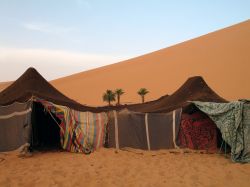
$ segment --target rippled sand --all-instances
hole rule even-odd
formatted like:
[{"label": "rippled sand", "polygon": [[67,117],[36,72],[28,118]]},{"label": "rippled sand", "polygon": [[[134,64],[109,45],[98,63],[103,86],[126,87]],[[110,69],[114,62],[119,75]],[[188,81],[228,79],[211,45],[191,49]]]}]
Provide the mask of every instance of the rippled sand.
[{"label": "rippled sand", "polygon": [[151,151],[129,150],[116,152],[114,149],[102,149],[89,155],[55,151],[51,152],[36,152],[32,157],[22,158],[18,157],[16,152],[0,153],[0,186],[64,186],[182,186],[233,186],[250,187],[250,164],[242,164],[234,163],[229,159],[222,155],[214,154],[188,153],[174,152],[164,150],[158,151]]}]

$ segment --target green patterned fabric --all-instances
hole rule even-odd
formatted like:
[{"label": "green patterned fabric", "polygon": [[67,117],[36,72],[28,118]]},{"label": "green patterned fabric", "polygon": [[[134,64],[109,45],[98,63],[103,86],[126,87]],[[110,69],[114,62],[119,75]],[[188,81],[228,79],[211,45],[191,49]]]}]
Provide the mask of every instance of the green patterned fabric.
[{"label": "green patterned fabric", "polygon": [[202,102],[196,101],[192,102],[202,111],[208,115],[215,123],[222,133],[222,137],[225,142],[231,146],[231,157],[233,161],[238,162],[250,162],[250,105],[247,100],[242,101],[238,101],[227,103],[222,103]]},{"label": "green patterned fabric", "polygon": [[243,107],[243,117],[244,133],[244,149],[242,153],[242,157],[243,157],[245,161],[250,162],[250,104],[244,104]]}]

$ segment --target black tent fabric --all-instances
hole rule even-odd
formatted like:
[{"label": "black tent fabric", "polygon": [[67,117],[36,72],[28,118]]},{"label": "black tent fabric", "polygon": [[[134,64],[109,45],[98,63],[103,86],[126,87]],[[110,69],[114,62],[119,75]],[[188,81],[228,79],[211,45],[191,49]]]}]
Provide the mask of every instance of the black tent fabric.
[{"label": "black tent fabric", "polygon": [[188,101],[204,101],[209,102],[226,103],[227,101],[214,92],[207,84],[202,77],[198,76],[197,76],[189,78],[177,91],[176,91],[171,95],[158,100],[158,101],[148,105],[132,105],[127,107],[129,110],[141,112],[152,112],[154,113],[169,112],[179,108],[184,108],[192,104]]},{"label": "black tent fabric", "polygon": [[[176,143],[176,142],[178,135],[180,125],[181,115],[181,109],[167,113],[149,113],[148,116],[148,127],[149,133],[150,145],[152,150],[164,149],[168,149],[177,148]],[[175,120],[175,122],[172,121]],[[173,117],[174,114],[174,119]]]},{"label": "black tent fabric", "polygon": [[[145,125],[144,118],[145,115],[141,113],[132,113],[126,110],[124,110],[117,113],[118,119],[118,138],[119,148],[128,147],[130,147],[140,149],[147,149],[147,141]],[[112,123],[110,119],[109,128],[109,136],[110,134],[109,145],[111,147],[116,147],[115,132],[116,134],[115,123],[115,117],[113,114],[113,118]]]},{"label": "black tent fabric", "polygon": [[16,149],[25,143],[30,141],[29,138],[30,138],[31,126],[31,102],[29,101],[25,103],[18,103],[16,102],[10,105],[6,106],[0,106],[0,151],[10,151]]},{"label": "black tent fabric", "polygon": [[66,106],[73,109],[80,111],[101,112],[101,110],[96,108],[83,105],[69,98],[63,94],[55,88],[46,80],[33,68],[28,68],[24,74],[8,87],[0,93],[0,104],[1,106],[8,105],[15,102],[24,102],[28,101],[31,97],[35,97],[47,100],[48,101],[52,102],[55,104]]},{"label": "black tent fabric", "polygon": [[176,109],[181,108],[185,108],[191,105],[194,105],[189,102],[190,101],[200,101],[211,102],[224,103],[229,102],[220,96],[208,86],[204,79],[200,76],[195,76],[187,79],[187,81],[176,91],[171,95],[167,95],[163,96],[156,100],[151,101],[144,103],[125,105],[113,106],[99,107],[100,110],[110,111],[113,110],[118,110],[116,111],[122,110],[126,108],[129,110],[137,112],[150,113],[159,113],[170,112]]},{"label": "black tent fabric", "polygon": [[169,113],[165,113],[159,114],[152,113],[148,114],[145,113],[133,112],[125,109],[120,111],[113,111],[109,113],[110,118],[108,126],[108,130],[109,134],[108,143],[109,147],[121,148],[128,147],[147,150],[170,149],[177,147],[175,141],[179,130],[179,126],[181,117],[181,109]]}]

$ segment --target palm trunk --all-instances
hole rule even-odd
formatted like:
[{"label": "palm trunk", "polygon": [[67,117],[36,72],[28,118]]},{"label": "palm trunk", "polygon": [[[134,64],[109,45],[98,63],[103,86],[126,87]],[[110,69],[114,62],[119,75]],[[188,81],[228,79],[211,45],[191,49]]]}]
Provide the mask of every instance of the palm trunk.
[{"label": "palm trunk", "polygon": [[120,105],[120,95],[117,95],[117,105]]},{"label": "palm trunk", "polygon": [[142,95],[142,103],[144,103],[144,95]]}]

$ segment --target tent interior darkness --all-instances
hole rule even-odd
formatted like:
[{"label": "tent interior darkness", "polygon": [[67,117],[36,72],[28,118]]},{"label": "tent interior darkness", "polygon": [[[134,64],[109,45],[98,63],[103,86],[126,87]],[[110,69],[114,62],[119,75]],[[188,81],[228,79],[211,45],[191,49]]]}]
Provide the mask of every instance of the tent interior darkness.
[{"label": "tent interior darkness", "polygon": [[[60,129],[58,125],[59,123],[60,125],[60,120],[53,114],[48,113],[44,108],[44,107],[41,103],[37,102],[33,102],[32,117],[32,127],[31,146],[31,150],[35,150],[34,149],[38,150],[55,149],[59,149],[61,148],[60,139]],[[56,120],[58,124],[56,124],[55,120]],[[53,118],[50,116],[53,115]]]}]

